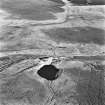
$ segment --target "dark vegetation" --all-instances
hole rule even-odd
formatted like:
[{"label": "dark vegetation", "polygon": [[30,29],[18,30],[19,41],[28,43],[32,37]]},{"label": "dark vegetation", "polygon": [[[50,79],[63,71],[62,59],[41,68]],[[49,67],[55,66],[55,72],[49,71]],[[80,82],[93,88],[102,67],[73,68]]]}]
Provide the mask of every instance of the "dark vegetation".
[{"label": "dark vegetation", "polygon": [[52,19],[56,19],[56,17],[50,12],[55,12],[53,13],[60,12],[64,12],[64,9],[60,8],[60,5],[58,5],[59,3],[58,4],[54,2],[53,5],[48,3],[45,4],[42,0],[41,2],[42,4],[36,4],[38,3],[33,0],[30,1],[26,0],[17,0],[11,1],[13,0],[9,0],[7,1],[5,0],[1,2],[2,6],[1,4],[1,8],[7,11],[12,14],[17,16],[18,14],[19,18],[19,19],[23,19],[36,20],[45,20]]},{"label": "dark vegetation", "polygon": [[75,5],[105,5],[105,0],[69,0],[67,0],[72,2],[70,3],[73,3]]},{"label": "dark vegetation", "polygon": [[93,43],[101,45],[105,44],[105,40],[104,42],[105,37],[104,35],[105,31],[101,29],[98,28],[86,27],[81,28],[83,27],[74,27],[72,28],[59,28],[47,30],[43,30],[44,33],[50,37],[55,41],[60,42],[64,42],[79,43]]},{"label": "dark vegetation", "polygon": [[6,25],[2,26],[2,31],[0,33],[0,41],[4,42],[8,42],[19,41],[22,39],[27,37],[31,35],[33,30],[26,26],[13,26],[9,25],[5,26]]},{"label": "dark vegetation", "polygon": [[67,0],[72,2],[71,3],[75,4],[76,5],[86,5],[87,4],[87,0]]}]

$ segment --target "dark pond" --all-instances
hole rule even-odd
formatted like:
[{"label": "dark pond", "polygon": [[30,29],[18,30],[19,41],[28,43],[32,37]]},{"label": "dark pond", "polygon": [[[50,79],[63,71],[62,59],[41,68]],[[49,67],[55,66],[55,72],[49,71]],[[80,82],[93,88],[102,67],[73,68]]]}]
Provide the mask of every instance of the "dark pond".
[{"label": "dark pond", "polygon": [[42,30],[44,33],[54,40],[58,42],[64,42],[79,43],[93,43],[101,45],[105,44],[105,37],[104,39],[105,35],[104,36],[105,32],[105,31],[101,29],[89,27],[77,27],[73,28],[59,28],[47,30]]},{"label": "dark pond", "polygon": [[58,75],[57,75],[59,71],[59,69],[52,65],[45,65],[41,68],[39,69],[41,70],[38,70],[37,74],[41,77],[46,79],[50,81],[56,80],[58,77]]}]

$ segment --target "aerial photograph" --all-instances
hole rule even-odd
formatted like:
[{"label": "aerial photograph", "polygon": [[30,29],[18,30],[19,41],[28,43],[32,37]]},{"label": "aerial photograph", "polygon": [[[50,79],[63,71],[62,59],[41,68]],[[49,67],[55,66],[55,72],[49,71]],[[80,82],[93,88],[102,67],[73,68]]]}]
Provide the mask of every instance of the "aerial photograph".
[{"label": "aerial photograph", "polygon": [[105,0],[0,0],[0,105],[105,105]]}]

